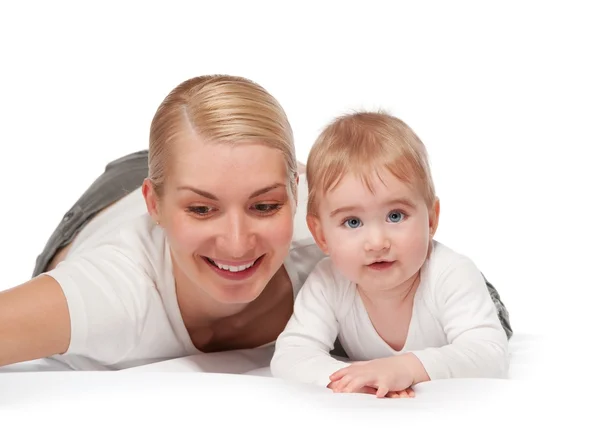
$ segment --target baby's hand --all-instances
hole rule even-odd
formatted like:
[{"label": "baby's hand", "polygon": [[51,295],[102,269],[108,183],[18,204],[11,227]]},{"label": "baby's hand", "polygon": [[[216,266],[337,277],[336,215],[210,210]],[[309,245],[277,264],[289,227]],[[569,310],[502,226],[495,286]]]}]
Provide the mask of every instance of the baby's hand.
[{"label": "baby's hand", "polygon": [[[398,391],[391,391],[386,394],[387,399],[388,398],[413,398],[415,397],[415,393],[413,389],[411,388],[407,388],[406,390]],[[376,390],[372,393],[376,394]]]},{"label": "baby's hand", "polygon": [[402,397],[402,393],[414,397],[414,391],[410,388],[413,383],[413,378],[410,374],[408,368],[404,366],[402,356],[394,356],[396,357],[385,358],[361,362],[356,362],[347,367],[341,369],[331,375],[330,379],[332,383],[328,386],[335,392],[354,393],[358,392],[367,393],[369,389],[373,390],[377,397],[385,397],[390,393],[394,394],[393,397]]},{"label": "baby's hand", "polygon": [[[407,388],[406,390],[398,391],[390,391],[384,396],[387,398],[415,398],[415,391],[411,388]],[[376,395],[377,391],[377,388],[367,386],[358,389],[352,392],[365,394]],[[343,392],[347,392],[341,390],[341,380],[339,380],[330,383],[327,387],[336,393]]]}]

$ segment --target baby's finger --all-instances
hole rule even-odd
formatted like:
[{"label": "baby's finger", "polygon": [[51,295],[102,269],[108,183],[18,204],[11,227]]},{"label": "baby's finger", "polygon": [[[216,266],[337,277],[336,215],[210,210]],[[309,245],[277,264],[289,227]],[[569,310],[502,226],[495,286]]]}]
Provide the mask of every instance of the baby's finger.
[{"label": "baby's finger", "polygon": [[329,376],[330,380],[333,381],[339,380],[345,376],[349,371],[351,366],[347,366],[347,367],[342,368]]},{"label": "baby's finger", "polygon": [[327,386],[327,388],[331,389],[333,392],[337,392],[337,389],[338,391],[340,385],[340,381],[338,380],[339,381],[334,381],[330,382]]},{"label": "baby's finger", "polygon": [[351,375],[353,376],[348,375],[348,383],[343,392],[352,393],[357,392],[362,388],[366,386],[373,386],[370,384],[371,380],[368,376],[362,375]]},{"label": "baby's finger", "polygon": [[351,384],[353,377],[352,375],[346,375],[338,380],[337,379],[338,386],[337,384],[336,392],[340,393],[344,392],[348,392],[347,388],[349,384]]},{"label": "baby's finger", "polygon": [[364,361],[356,361],[349,365],[340,369],[329,376],[329,377],[331,381],[338,380],[349,373],[349,372],[353,372],[363,364],[367,362]]},{"label": "baby's finger", "polygon": [[375,395],[376,393],[376,389],[368,386],[365,386],[356,391],[358,393],[362,393],[371,395]]},{"label": "baby's finger", "polygon": [[381,398],[385,397],[388,392],[389,392],[389,388],[385,385],[381,384],[383,385],[379,385],[379,386],[376,393],[377,398]]},{"label": "baby's finger", "polygon": [[407,393],[409,397],[413,398],[415,397],[415,393],[413,389],[411,388],[407,388],[406,390],[406,394]]}]

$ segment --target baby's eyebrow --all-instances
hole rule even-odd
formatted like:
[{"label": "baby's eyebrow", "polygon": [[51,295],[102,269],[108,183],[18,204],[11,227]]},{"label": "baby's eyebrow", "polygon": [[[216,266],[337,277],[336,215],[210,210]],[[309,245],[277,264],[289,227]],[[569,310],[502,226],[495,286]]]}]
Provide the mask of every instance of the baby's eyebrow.
[{"label": "baby's eyebrow", "polygon": [[[397,198],[386,201],[384,204],[386,206],[399,205],[411,208],[412,210],[416,209],[416,205],[410,200],[405,198]],[[346,206],[338,208],[334,210],[330,213],[330,217],[333,217],[341,213],[352,212],[357,212],[362,211],[362,207],[353,205],[351,206]]]},{"label": "baby's eyebrow", "polygon": [[411,200],[404,198],[395,198],[397,199],[392,199],[386,202],[386,205],[392,205],[397,204],[406,206],[411,208],[415,210],[416,206]]},{"label": "baby's eyebrow", "polygon": [[338,214],[346,212],[355,212],[359,210],[359,207],[355,206],[348,206],[344,207],[341,207],[334,210],[330,213],[330,217],[333,217]]}]

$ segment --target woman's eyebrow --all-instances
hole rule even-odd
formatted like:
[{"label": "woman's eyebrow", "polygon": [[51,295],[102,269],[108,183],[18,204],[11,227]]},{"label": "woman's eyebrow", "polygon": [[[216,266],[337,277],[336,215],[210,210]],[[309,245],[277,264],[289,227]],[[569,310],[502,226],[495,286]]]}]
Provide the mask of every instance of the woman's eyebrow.
[{"label": "woman's eyebrow", "polygon": [[[185,190],[190,191],[211,200],[218,201],[217,196],[209,192],[190,186],[179,186],[176,190]],[[259,196],[281,187],[285,187],[285,185],[281,183],[275,183],[268,186],[262,188],[252,193],[248,198],[251,199]]]},{"label": "woman's eyebrow", "polygon": [[273,190],[281,187],[285,187],[285,185],[281,183],[275,183],[273,184],[268,186],[260,189],[252,193],[249,197],[249,199],[251,199],[257,197],[261,195],[269,192]]},{"label": "woman's eyebrow", "polygon": [[218,201],[218,198],[213,194],[209,192],[189,186],[179,186],[178,185],[177,190],[184,190],[191,191],[195,193],[208,199]]}]

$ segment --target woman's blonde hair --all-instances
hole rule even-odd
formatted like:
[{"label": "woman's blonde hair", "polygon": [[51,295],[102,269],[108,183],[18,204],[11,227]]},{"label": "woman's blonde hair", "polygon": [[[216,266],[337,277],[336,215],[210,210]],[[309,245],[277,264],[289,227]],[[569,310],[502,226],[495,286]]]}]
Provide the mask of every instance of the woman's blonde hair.
[{"label": "woman's blonde hair", "polygon": [[335,187],[345,174],[359,175],[369,190],[373,191],[372,183],[373,175],[379,176],[379,172],[384,168],[388,169],[394,176],[416,188],[422,195],[430,210],[436,199],[435,191],[425,146],[411,128],[400,119],[383,112],[359,112],[338,117],[322,131],[309,153],[306,174],[309,192],[307,212],[311,215],[317,216],[319,199],[322,195]]},{"label": "woman's blonde hair", "polygon": [[169,173],[168,166],[169,154],[174,148],[174,141],[191,128],[196,133],[208,141],[226,144],[245,142],[259,143],[278,150],[283,154],[287,167],[292,195],[296,197],[296,186],[297,164],[292,130],[285,112],[276,99],[261,86],[245,78],[226,75],[207,75],[186,80],[171,91],[157,109],[151,124],[149,143],[149,178],[156,193],[161,196]]}]

